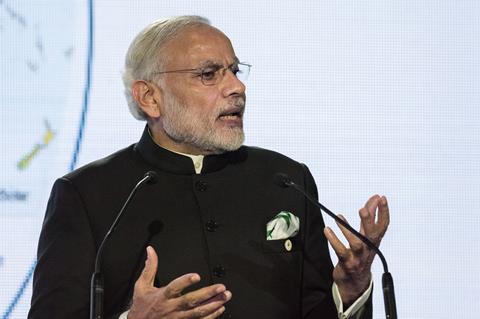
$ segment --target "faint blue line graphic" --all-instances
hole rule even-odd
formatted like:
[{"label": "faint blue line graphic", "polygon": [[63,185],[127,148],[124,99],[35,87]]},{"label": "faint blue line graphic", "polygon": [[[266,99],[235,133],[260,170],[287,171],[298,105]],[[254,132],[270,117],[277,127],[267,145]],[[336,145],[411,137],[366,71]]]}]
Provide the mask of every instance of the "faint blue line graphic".
[{"label": "faint blue line graphic", "polygon": [[[86,81],[83,97],[83,104],[77,137],[73,154],[69,169],[70,171],[74,169],[77,163],[79,151],[81,146],[88,108],[89,99],[92,74],[91,76],[93,60],[93,35],[94,37],[93,28],[93,0],[88,0],[88,14],[89,24],[88,37]],[[8,319],[24,293],[33,275],[36,264],[36,260],[34,260],[15,295],[1,318],[4,319]]]},{"label": "faint blue line graphic", "polygon": [[79,127],[75,147],[70,165],[70,171],[74,169],[76,166],[83,136],[83,133],[86,121],[90,92],[92,72],[93,58],[93,18],[93,0],[89,0],[89,14],[88,47],[87,57],[86,84],[84,91],[83,100],[83,105]]},{"label": "faint blue line graphic", "polygon": [[34,261],[21,284],[18,290],[13,299],[10,303],[8,307],[2,317],[3,319],[7,319],[10,315],[14,309],[16,305],[22,296],[29,283],[35,267],[36,263],[35,261]]}]

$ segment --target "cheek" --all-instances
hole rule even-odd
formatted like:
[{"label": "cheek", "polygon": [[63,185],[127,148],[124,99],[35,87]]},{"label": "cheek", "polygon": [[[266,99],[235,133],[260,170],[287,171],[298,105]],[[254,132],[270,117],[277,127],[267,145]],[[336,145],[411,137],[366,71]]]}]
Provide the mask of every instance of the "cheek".
[{"label": "cheek", "polygon": [[209,116],[207,117],[216,116],[221,106],[221,95],[213,91],[209,92],[205,92],[205,91],[200,94],[193,94],[187,97],[188,98],[187,105],[195,108],[196,112],[200,112],[199,116]]}]

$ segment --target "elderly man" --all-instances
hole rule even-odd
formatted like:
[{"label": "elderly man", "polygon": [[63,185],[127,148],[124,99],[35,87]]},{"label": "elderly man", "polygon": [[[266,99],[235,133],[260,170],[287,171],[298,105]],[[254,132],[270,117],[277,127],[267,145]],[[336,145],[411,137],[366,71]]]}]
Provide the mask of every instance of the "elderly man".
[{"label": "elderly man", "polygon": [[[351,246],[346,248],[329,228],[325,228],[320,212],[300,195],[272,183],[275,172],[284,172],[316,196],[315,184],[307,167],[275,152],[243,146],[244,135],[242,125],[245,102],[245,85],[240,80],[250,66],[239,61],[228,38],[202,17],[184,16],[152,23],[137,36],[127,52],[124,80],[130,110],[137,119],[146,120],[147,126],[139,142],[108,157],[85,166],[56,181],[49,202],[39,244],[30,318],[87,318],[89,309],[89,283],[98,246],[132,187],[149,169],[158,172],[158,182],[139,190],[106,247],[102,267],[105,278],[105,313],[108,318],[270,318],[274,319],[371,317],[371,278],[370,269],[374,254],[346,230],[340,228]],[[389,214],[385,197],[372,196],[360,211],[362,233],[379,244],[388,226]],[[278,220],[287,220],[296,230],[282,237],[272,226]],[[340,259],[336,267],[332,266],[327,245],[328,239]]]}]

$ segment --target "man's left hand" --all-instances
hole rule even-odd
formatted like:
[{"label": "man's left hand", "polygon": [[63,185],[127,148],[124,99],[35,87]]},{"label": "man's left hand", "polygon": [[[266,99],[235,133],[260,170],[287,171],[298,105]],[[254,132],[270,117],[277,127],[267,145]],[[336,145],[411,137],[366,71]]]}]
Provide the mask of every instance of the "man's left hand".
[{"label": "man's left hand", "polygon": [[[344,304],[351,304],[362,295],[368,287],[371,279],[371,265],[375,256],[375,252],[370,249],[359,239],[344,227],[337,223],[348,242],[350,247],[348,248],[343,244],[329,227],[325,228],[324,233],[337,255],[339,260],[333,271],[333,277],[334,281],[337,285]],[[360,232],[373,242],[375,245],[379,246],[389,224],[389,210],[387,200],[385,196],[373,195],[366,203],[364,207],[359,210],[359,214],[361,219]],[[341,215],[338,216],[346,222],[346,219]],[[378,217],[376,222],[377,211]]]}]

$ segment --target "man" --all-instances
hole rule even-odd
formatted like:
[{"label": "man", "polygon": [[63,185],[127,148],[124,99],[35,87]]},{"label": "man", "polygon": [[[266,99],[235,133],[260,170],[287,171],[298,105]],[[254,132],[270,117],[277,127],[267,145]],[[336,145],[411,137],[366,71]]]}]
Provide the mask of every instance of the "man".
[{"label": "man", "polygon": [[[238,78],[250,67],[239,62],[228,38],[202,17],[184,16],[153,23],[141,32],[132,43],[127,54],[124,80],[128,102],[133,116],[147,121],[147,126],[139,142],[106,158],[87,165],[55,181],[40,238],[30,318],[87,318],[89,305],[89,283],[98,246],[132,187],[149,169],[158,172],[158,182],[139,190],[105,249],[102,268],[105,279],[105,314],[111,318],[258,318],[292,319],[303,318],[371,317],[371,278],[370,269],[374,254],[341,226],[351,248],[346,248],[329,228],[325,228],[320,212],[300,195],[272,183],[275,172],[285,172],[316,197],[316,189],[312,176],[305,166],[275,152],[243,146],[243,116],[245,104],[245,86]],[[388,227],[389,213],[385,197],[372,196],[360,211],[362,232],[378,245]],[[297,232],[285,237],[267,238],[267,223],[282,214],[298,225]],[[327,239],[339,257],[339,263],[333,269],[328,252]]]}]

